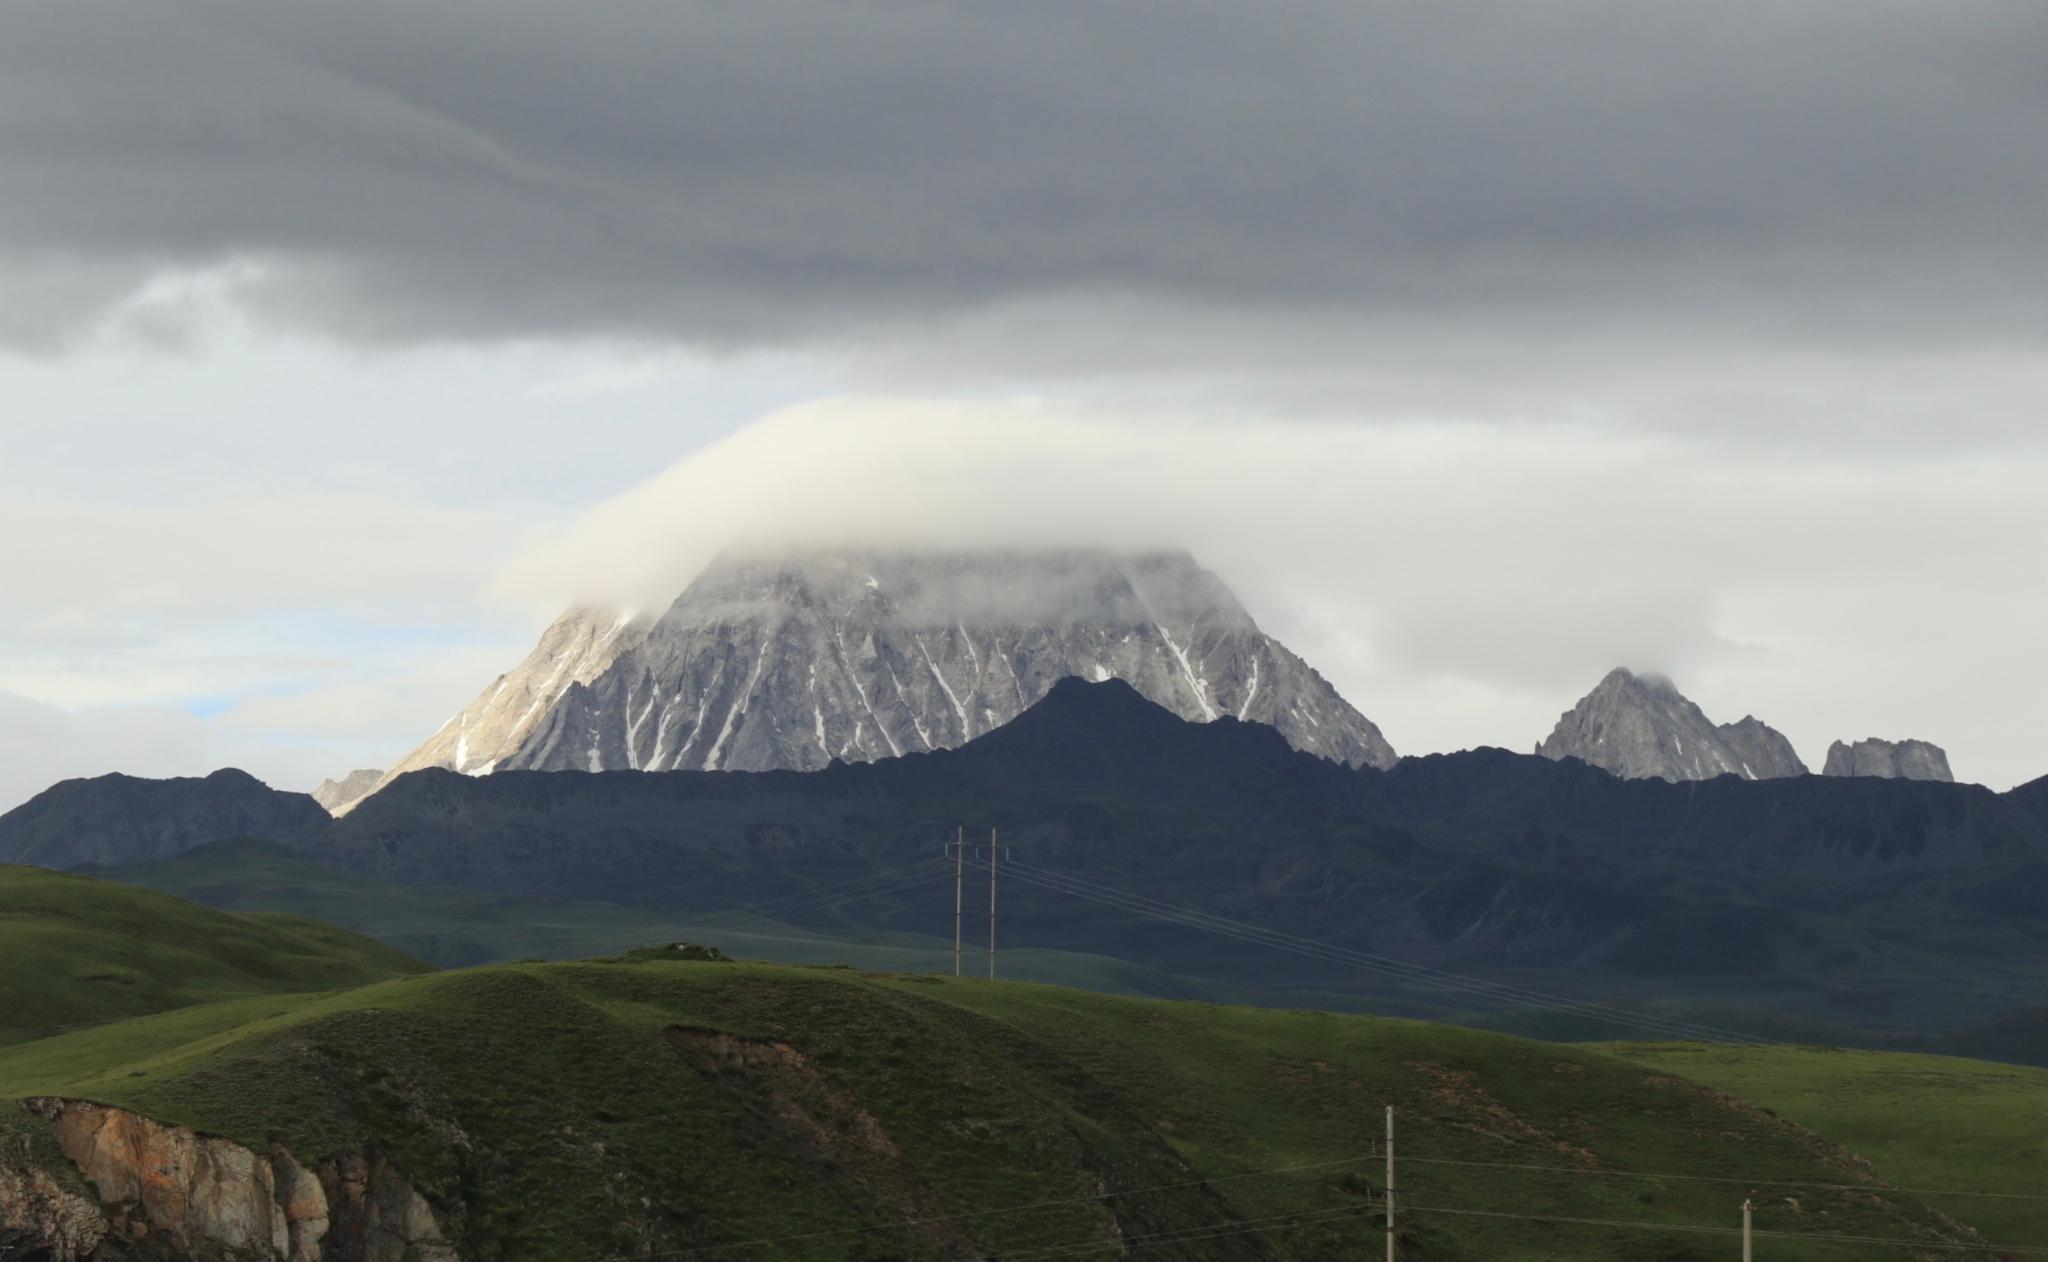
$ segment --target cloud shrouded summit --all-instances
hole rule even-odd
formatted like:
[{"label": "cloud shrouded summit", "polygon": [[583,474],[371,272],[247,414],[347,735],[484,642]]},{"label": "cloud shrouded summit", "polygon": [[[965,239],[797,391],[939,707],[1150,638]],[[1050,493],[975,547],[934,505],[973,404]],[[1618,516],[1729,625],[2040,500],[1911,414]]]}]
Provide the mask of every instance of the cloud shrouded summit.
[{"label": "cloud shrouded summit", "polygon": [[11,282],[0,302],[0,334],[24,344],[53,345],[153,276],[237,264],[245,298],[272,317],[372,341],[602,335],[744,345],[916,324],[998,304],[1123,294],[1178,311],[1252,310],[1265,322],[1497,320],[1610,334],[1642,328],[1945,340],[2043,332],[2037,231],[2048,205],[2048,166],[2021,158],[2048,147],[2048,89],[2038,71],[2048,11],[2021,4],[1821,3],[1727,11],[1587,2],[1463,9],[1352,3],[954,5],[395,3],[284,7],[242,0],[14,5],[0,22],[0,256]]},{"label": "cloud shrouded summit", "polygon": [[1300,657],[1262,630],[1226,586],[1184,552],[1121,555],[1099,550],[834,550],[723,554],[663,612],[573,610],[551,626],[536,649],[386,775],[437,765],[472,775],[502,770],[816,770],[836,760],[860,762],[956,747],[1004,726],[1044,697],[1061,678],[1121,679],[1183,718],[1204,722],[1226,717],[1273,726],[1295,747],[1351,765],[1390,766],[1396,755],[1379,730]]}]

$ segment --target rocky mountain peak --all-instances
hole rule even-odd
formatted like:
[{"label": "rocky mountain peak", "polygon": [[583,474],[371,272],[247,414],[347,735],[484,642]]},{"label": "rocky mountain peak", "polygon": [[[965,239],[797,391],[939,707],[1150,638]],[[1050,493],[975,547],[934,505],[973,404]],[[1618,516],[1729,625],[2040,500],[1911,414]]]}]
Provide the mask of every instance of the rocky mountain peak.
[{"label": "rocky mountain peak", "polygon": [[1121,553],[1091,549],[946,551],[836,549],[769,553],[728,552],[712,564],[658,619],[610,619],[595,611],[564,616],[530,657],[389,774],[431,765],[477,774],[497,769],[560,770],[807,769],[957,746],[1010,722],[1066,677],[1125,681],[1147,698],[1182,718],[1206,721],[1226,716],[1274,726],[1296,747],[1353,765],[1390,766],[1396,756],[1380,732],[1301,659],[1262,631],[1227,586],[1184,552]]},{"label": "rocky mountain peak", "polygon": [[1743,767],[1747,769],[1749,778],[1765,779],[1807,774],[1807,768],[1786,736],[1753,715],[1746,715],[1734,723],[1720,725],[1717,730]]},{"label": "rocky mountain peak", "polygon": [[381,769],[357,769],[340,779],[324,779],[312,794],[315,801],[334,815],[344,814],[377,787],[384,777]]},{"label": "rocky mountain peak", "polygon": [[1850,744],[1837,740],[1830,745],[1822,774],[1829,776],[1864,776],[1949,782],[1954,780],[1945,751],[1933,743],[1909,739],[1896,742],[1870,737]]},{"label": "rocky mountain peak", "polygon": [[594,679],[645,635],[655,618],[638,611],[579,606],[562,613],[543,633],[536,647],[517,667],[493,681],[476,700],[448,720],[421,745],[382,774],[377,789],[409,771],[438,767],[469,774],[487,774],[508,754],[519,749],[568,689]]},{"label": "rocky mountain peak", "polygon": [[1550,736],[1536,747],[1537,754],[1556,759],[1575,757],[1626,778],[1660,778],[1673,781],[1708,779],[1728,773],[1752,780],[1801,775],[1807,770],[1785,736],[1752,715],[1732,724],[1716,725],[1665,676],[1616,668],[1561,718]]}]

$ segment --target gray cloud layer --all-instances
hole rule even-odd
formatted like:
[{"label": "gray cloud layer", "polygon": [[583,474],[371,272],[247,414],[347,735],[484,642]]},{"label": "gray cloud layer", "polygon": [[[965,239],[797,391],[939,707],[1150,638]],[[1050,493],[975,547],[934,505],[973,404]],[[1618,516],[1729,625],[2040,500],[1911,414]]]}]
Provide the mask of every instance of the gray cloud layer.
[{"label": "gray cloud layer", "polygon": [[236,259],[257,265],[245,295],[274,315],[368,340],[594,335],[743,343],[822,337],[994,303],[1113,293],[1284,316],[1510,321],[1545,330],[1668,328],[1676,336],[2036,340],[2048,327],[2039,226],[2048,220],[2048,10],[2036,4],[1873,0],[1715,7],[1624,4],[941,4],[397,3],[284,6],[235,0],[10,5],[0,31],[0,337],[54,345],[148,275]]}]

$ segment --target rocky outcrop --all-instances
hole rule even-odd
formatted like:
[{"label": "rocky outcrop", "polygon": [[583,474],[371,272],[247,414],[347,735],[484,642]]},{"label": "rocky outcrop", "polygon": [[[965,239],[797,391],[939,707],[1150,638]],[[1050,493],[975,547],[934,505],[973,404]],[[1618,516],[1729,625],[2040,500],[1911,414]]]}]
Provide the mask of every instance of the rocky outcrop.
[{"label": "rocky outcrop", "polygon": [[47,1172],[19,1162],[0,1167],[0,1221],[58,1262],[99,1262],[113,1243],[162,1245],[181,1257],[203,1250],[287,1262],[454,1262],[455,1256],[430,1207],[382,1155],[347,1155],[310,1170],[280,1146],[263,1155],[226,1139],[207,1137],[124,1110],[86,1102],[42,1098],[24,1102],[24,1107],[47,1122],[57,1147],[94,1191],[97,1201],[67,1191]]},{"label": "rocky outcrop", "polygon": [[1671,781],[1703,780],[1729,774],[1752,780],[1802,775],[1808,771],[1785,736],[1751,715],[1727,725],[1716,725],[1667,678],[1617,668],[1562,718],[1548,738],[1534,752],[1555,759],[1574,757],[1627,778],[1660,778]]},{"label": "rocky outcrop", "polygon": [[313,799],[331,814],[338,816],[344,814],[366,796],[375,790],[382,781],[384,774],[380,769],[358,769],[339,780],[325,778],[312,794]]},{"label": "rocky outcrop", "polygon": [[1913,740],[1893,741],[1871,738],[1850,744],[1840,741],[1831,744],[1822,774],[1829,776],[1858,776],[1950,782],[1954,780],[1945,751],[1940,747],[1925,741]]},{"label": "rocky outcrop", "polygon": [[1159,705],[1197,722],[1230,716],[1275,727],[1294,747],[1352,765],[1391,766],[1396,755],[1379,730],[1306,663],[1260,629],[1228,589],[1184,552],[1128,555],[1094,551],[971,553],[843,552],[724,558],[700,576],[657,621],[584,611],[564,615],[520,669],[501,679],[390,774],[434,765],[475,774],[496,770],[806,770],[954,747],[1009,722],[1063,678],[1123,679]]},{"label": "rocky outcrop", "polygon": [[64,1187],[49,1172],[29,1166],[14,1153],[0,1153],[0,1258],[23,1256],[48,1259],[52,1262],[75,1262],[99,1258],[109,1232],[105,1213],[94,1199]]},{"label": "rocky outcrop", "polygon": [[338,1262],[456,1262],[456,1251],[447,1241],[430,1205],[381,1153],[369,1156],[352,1155],[321,1165],[318,1189],[324,1192],[331,1213],[322,1259]]},{"label": "rocky outcrop", "polygon": [[324,825],[330,816],[309,795],[275,790],[243,771],[228,768],[201,778],[147,779],[118,774],[61,782],[0,817],[0,862],[65,869],[90,865],[111,866],[164,860],[211,843],[232,840],[281,840]]}]

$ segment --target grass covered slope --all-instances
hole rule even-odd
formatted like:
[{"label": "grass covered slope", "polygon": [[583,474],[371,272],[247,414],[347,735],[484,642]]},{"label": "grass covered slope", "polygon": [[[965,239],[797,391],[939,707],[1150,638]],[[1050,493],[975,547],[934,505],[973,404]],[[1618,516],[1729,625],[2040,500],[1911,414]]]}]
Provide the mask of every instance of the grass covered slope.
[{"label": "grass covered slope", "polygon": [[[566,960],[617,954],[645,942],[717,941],[738,957],[768,962],[840,964],[898,972],[951,971],[953,940],[932,934],[885,932],[829,922],[815,930],[743,911],[679,913],[646,906],[522,898],[460,888],[399,885],[326,866],[280,844],[259,841],[219,843],[159,863],[95,871],[102,879],[154,889],[228,912],[283,912],[342,926],[439,967],[464,967],[522,959]],[[1177,975],[1126,960],[1080,952],[1024,947],[1005,952],[1005,976],[1120,994],[1255,1001],[1258,991]],[[883,897],[923,897],[940,914],[932,919],[950,926],[952,872],[935,863],[919,891],[901,893],[885,886]],[[1351,996],[1293,995],[1282,1000],[1324,1006],[1359,1002]],[[843,902],[855,915],[872,905],[857,897]]]},{"label": "grass covered slope", "polygon": [[[1589,1051],[1405,1021],[1117,998],[1033,985],[757,965],[638,960],[505,966],[410,977],[343,994],[245,1000],[169,1013],[0,1051],[0,1098],[51,1095],[102,1101],[261,1148],[278,1140],[305,1162],[373,1148],[385,1151],[430,1202],[463,1257],[600,1258],[731,1248],[730,1256],[813,1258],[1075,1257],[1135,1250],[1159,1258],[1354,1258],[1379,1249],[1377,1140],[1388,1103],[1399,1108],[1409,1259],[1707,1259],[1728,1256],[1744,1195],[1759,1197],[1763,1230],[1945,1242],[1969,1237],[1906,1196],[1802,1187],[1787,1204],[1781,1183],[1865,1183],[1854,1159],[1796,1127],[1678,1077]],[[1826,1260],[1917,1257],[1904,1246],[1772,1238],[1767,1257]]]},{"label": "grass covered slope", "polygon": [[33,1038],[54,1028],[109,1021],[240,996],[346,988],[425,970],[425,966],[396,951],[349,932],[294,916],[227,914],[159,893],[38,868],[0,867],[0,1044]]},{"label": "grass covered slope", "polygon": [[1990,1194],[1922,1197],[2003,1243],[2048,1244],[2048,1069],[1926,1055],[1792,1047],[1745,1048],[1630,1044],[1613,1047],[1614,1054],[1650,1068],[1690,1078],[1751,1100],[1844,1144],[1870,1160],[1878,1174],[1901,1186]]}]

